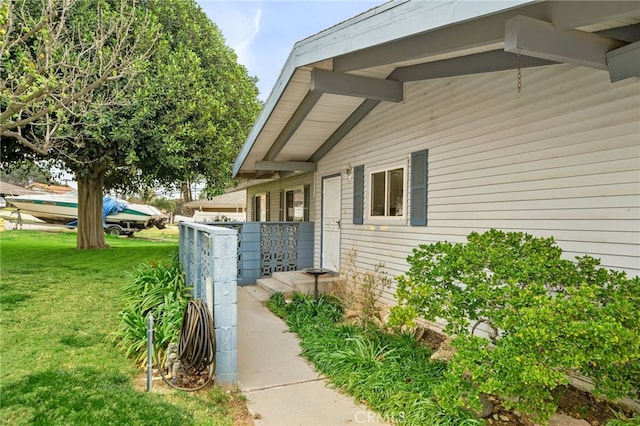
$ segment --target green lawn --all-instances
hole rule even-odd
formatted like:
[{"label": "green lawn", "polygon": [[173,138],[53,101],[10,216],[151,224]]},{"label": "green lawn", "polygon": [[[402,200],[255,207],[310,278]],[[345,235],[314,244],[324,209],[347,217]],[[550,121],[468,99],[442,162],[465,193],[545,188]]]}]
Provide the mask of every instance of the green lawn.
[{"label": "green lawn", "polygon": [[136,389],[133,378],[140,375],[134,364],[114,348],[111,335],[118,323],[118,313],[123,306],[120,290],[134,267],[142,263],[167,259],[177,248],[177,241],[155,241],[108,237],[109,250],[80,251],[75,248],[76,233],[70,232],[0,231],[0,417],[2,424],[74,424],[161,425],[208,424],[229,425],[234,423],[234,412],[245,405],[237,392],[227,392],[219,388],[196,394],[172,391],[147,393]]}]

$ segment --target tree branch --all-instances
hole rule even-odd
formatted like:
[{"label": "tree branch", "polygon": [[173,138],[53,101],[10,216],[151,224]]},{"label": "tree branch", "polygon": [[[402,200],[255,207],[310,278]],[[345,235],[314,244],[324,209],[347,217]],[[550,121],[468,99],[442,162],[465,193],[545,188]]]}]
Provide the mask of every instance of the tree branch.
[{"label": "tree branch", "polygon": [[9,130],[3,130],[0,132],[0,136],[13,138],[17,140],[25,146],[37,153],[43,155],[47,155],[49,150],[43,150],[37,145],[32,143],[27,139],[22,136],[21,133]]}]

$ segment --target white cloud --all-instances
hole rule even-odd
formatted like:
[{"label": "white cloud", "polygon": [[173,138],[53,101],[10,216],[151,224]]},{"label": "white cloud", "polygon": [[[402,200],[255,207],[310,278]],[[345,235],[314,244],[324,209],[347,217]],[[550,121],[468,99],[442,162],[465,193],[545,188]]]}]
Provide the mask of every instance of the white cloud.
[{"label": "white cloud", "polygon": [[254,42],[260,31],[263,9],[258,5],[248,8],[247,3],[241,2],[200,0],[199,3],[203,10],[212,21],[217,25],[225,39],[227,45],[233,49],[238,57],[238,61],[249,68],[256,62],[256,56],[252,51]]},{"label": "white cloud", "polygon": [[251,20],[251,24],[244,29],[238,38],[237,42],[230,46],[235,50],[238,57],[239,62],[247,66],[254,61],[255,56],[251,50],[255,39],[259,33],[262,15],[262,8],[257,8]]}]

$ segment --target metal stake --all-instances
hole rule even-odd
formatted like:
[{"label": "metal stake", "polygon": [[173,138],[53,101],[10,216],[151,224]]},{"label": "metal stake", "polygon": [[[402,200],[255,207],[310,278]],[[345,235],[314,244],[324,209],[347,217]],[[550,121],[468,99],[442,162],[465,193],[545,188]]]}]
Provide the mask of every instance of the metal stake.
[{"label": "metal stake", "polygon": [[152,389],[152,377],[153,373],[152,368],[152,362],[153,340],[153,330],[154,322],[153,315],[150,313],[148,318],[147,335],[147,392],[150,392]]}]

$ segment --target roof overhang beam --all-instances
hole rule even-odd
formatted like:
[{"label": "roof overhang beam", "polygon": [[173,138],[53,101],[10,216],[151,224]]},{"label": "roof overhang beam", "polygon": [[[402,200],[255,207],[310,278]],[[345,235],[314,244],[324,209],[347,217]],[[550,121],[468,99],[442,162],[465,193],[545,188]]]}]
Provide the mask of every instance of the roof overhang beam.
[{"label": "roof overhang beam", "polygon": [[600,35],[577,30],[570,30],[559,28],[548,22],[523,16],[517,16],[505,21],[505,51],[557,62],[567,63],[604,70],[608,70],[606,58],[607,52],[621,47],[626,44],[618,40],[611,39]]},{"label": "roof overhang beam", "polygon": [[380,101],[399,102],[403,101],[404,95],[403,85],[400,81],[385,80],[319,69],[313,69],[311,76],[311,91],[318,91],[322,93],[356,97]]},{"label": "roof overhang beam", "polygon": [[516,69],[551,65],[557,64],[557,62],[527,56],[521,57],[519,62],[516,55],[508,52],[497,50],[448,59],[403,67],[396,69],[390,77],[404,82],[420,81],[432,79],[452,77],[500,71]]},{"label": "roof overhang beam", "polygon": [[577,28],[608,21],[615,21],[632,15],[636,15],[640,12],[640,8],[637,1],[621,0],[594,1],[590,0],[578,1],[574,0],[568,1],[551,1],[544,3],[548,9],[548,21],[553,22],[554,26],[567,29]]},{"label": "roof overhang beam", "polygon": [[316,162],[307,162],[285,161],[257,161],[255,164],[255,171],[266,171],[289,172],[311,172],[316,170]]},{"label": "roof overhang beam", "polygon": [[273,161],[286,145],[296,131],[319,100],[323,93],[309,91],[303,99],[296,110],[290,118],[285,126],[273,143],[271,147],[266,154],[264,158],[265,161]]},{"label": "roof overhang beam", "polygon": [[635,42],[617,49],[607,52],[606,57],[610,75],[611,82],[619,81],[631,77],[640,77],[640,41]]}]

